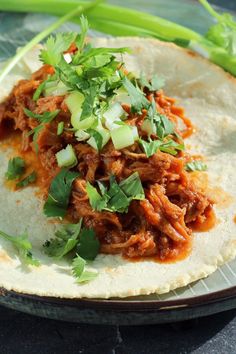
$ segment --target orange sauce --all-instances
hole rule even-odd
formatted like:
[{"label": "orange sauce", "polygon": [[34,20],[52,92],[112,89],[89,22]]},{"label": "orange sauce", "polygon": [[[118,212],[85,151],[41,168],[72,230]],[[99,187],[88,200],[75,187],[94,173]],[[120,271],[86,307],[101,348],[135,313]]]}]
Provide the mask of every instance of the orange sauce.
[{"label": "orange sauce", "polygon": [[[48,185],[48,181],[49,177],[46,172],[44,168],[43,168],[39,159],[36,155],[34,151],[30,150],[24,151],[26,152],[21,151],[21,133],[17,131],[10,131],[10,132],[6,130],[4,134],[1,138],[0,145],[1,149],[6,150],[8,149],[9,157],[10,158],[18,156],[24,158],[26,165],[26,169],[24,175],[23,174],[22,179],[34,171],[35,171],[37,175],[36,181],[30,185],[38,187],[37,194],[41,194],[45,192],[45,189]],[[12,190],[16,190],[16,181],[6,181],[5,183],[6,187]]]},{"label": "orange sauce", "polygon": [[206,211],[206,217],[204,221],[202,222],[200,222],[197,220],[192,223],[191,222],[190,228],[194,231],[201,232],[205,232],[210,230],[215,227],[217,223],[217,219],[214,211],[212,208],[208,208],[210,209]]},{"label": "orange sauce", "polygon": [[236,223],[236,214],[233,219],[234,223]]}]

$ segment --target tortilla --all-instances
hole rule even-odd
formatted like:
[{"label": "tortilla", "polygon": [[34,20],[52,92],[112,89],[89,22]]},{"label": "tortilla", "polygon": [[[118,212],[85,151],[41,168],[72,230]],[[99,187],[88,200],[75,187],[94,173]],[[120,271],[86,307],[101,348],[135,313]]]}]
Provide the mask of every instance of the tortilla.
[{"label": "tortilla", "polygon": [[[45,256],[42,252],[42,243],[54,235],[55,227],[42,213],[42,202],[36,198],[33,187],[11,193],[4,185],[4,175],[9,157],[5,150],[0,150],[0,162],[1,166],[0,179],[1,192],[0,205],[0,229],[12,235],[18,235],[27,230],[33,245],[34,254],[41,262],[42,266],[23,268],[12,245],[0,238],[0,287],[23,293],[66,298],[100,298],[123,297],[156,293],[161,294],[185,285],[211,274],[222,264],[231,260],[236,256],[236,225],[234,221],[236,206],[236,176],[233,168],[236,164],[236,126],[235,113],[236,91],[236,80],[222,70],[196,54],[180,48],[172,44],[167,44],[156,40],[136,38],[95,38],[95,46],[120,47],[124,46],[132,48],[133,52],[123,56],[127,69],[138,73],[142,71],[149,76],[158,74],[166,80],[165,92],[169,95],[175,96],[197,128],[197,132],[185,142],[193,154],[204,154],[208,167],[208,174],[211,185],[221,187],[225,192],[230,194],[230,202],[220,203],[215,206],[217,225],[208,232],[194,233],[193,248],[189,257],[176,263],[159,263],[148,260],[137,262],[128,261],[120,256],[99,254],[90,267],[99,271],[98,278],[88,283],[78,285],[72,276],[69,265],[63,261],[57,262]],[[6,89],[1,92],[2,100],[19,77],[13,74],[1,85]],[[24,59],[24,66],[29,76],[29,57],[35,71],[36,66],[35,52]]]}]

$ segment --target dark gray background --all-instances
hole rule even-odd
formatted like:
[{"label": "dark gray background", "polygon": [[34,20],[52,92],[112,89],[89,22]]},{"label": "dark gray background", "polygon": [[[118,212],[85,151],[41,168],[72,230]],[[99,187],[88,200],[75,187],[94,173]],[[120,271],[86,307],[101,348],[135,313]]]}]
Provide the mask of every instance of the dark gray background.
[{"label": "dark gray background", "polygon": [[[136,327],[128,326],[124,327],[112,326],[83,325],[61,322],[34,317],[0,307],[0,354],[51,354],[55,353],[82,354],[168,354],[186,353],[199,354],[205,353],[208,354],[232,354],[236,353],[236,310],[196,320],[170,325],[142,326]],[[212,0],[211,2],[231,9],[236,11],[236,0]]]}]

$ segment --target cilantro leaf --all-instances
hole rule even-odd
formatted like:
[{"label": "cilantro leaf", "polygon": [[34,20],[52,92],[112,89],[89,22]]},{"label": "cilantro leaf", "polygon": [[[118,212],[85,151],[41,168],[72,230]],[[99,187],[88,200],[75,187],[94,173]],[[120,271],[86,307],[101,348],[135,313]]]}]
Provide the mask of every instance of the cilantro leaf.
[{"label": "cilantro leaf", "polygon": [[100,245],[98,238],[97,238],[93,229],[89,229],[83,228],[80,234],[79,241],[77,247],[77,254],[86,260],[94,260],[96,257],[99,251]]},{"label": "cilantro leaf", "polygon": [[98,272],[94,272],[88,271],[85,270],[86,261],[78,255],[73,259],[72,266],[72,273],[75,278],[77,283],[82,283],[90,281],[96,278],[98,274]]},{"label": "cilantro leaf", "polygon": [[41,95],[45,88],[47,81],[48,80],[46,80],[42,82],[37,88],[34,93],[33,98],[34,101],[37,101]]},{"label": "cilantro leaf", "polygon": [[24,112],[28,117],[36,119],[41,123],[49,123],[57,116],[60,111],[61,110],[56,110],[51,112],[47,111],[42,114],[37,114],[33,112],[28,109],[24,108]]},{"label": "cilantro leaf", "polygon": [[62,169],[56,176],[53,180],[50,186],[49,190],[49,194],[47,200],[44,205],[44,214],[48,217],[65,217],[66,213],[69,202],[72,186],[73,181],[79,176],[79,173],[67,170],[68,169]]},{"label": "cilantro leaf", "polygon": [[121,181],[119,185],[120,187],[126,195],[128,197],[133,199],[134,200],[143,200],[145,197],[144,191],[142,185],[138,172],[134,172],[134,173],[124,180]]},{"label": "cilantro leaf", "polygon": [[45,252],[49,257],[53,257],[57,259],[60,259],[71,251],[75,248],[78,242],[78,238],[81,230],[82,219],[81,218],[78,224],[66,224],[61,227],[61,229],[56,231],[55,235],[56,237],[52,239],[46,241],[43,246]]},{"label": "cilantro leaf", "polygon": [[103,138],[101,134],[97,131],[93,129],[87,129],[86,132],[92,137],[93,137],[97,146],[98,151],[100,151],[102,149],[103,145]]},{"label": "cilantro leaf", "polygon": [[123,47],[119,48],[107,48],[103,47],[97,48],[93,48],[89,45],[88,44],[85,48],[84,52],[79,56],[75,58],[74,57],[73,63],[77,65],[86,63],[90,58],[100,55],[116,53],[121,53],[119,54],[130,52],[130,49],[128,48]]},{"label": "cilantro leaf", "polygon": [[114,176],[110,176],[110,186],[108,190],[102,183],[99,183],[99,187],[101,192],[101,196],[96,189],[88,181],[86,185],[86,190],[89,198],[90,204],[94,210],[100,211],[105,210],[112,212],[118,212],[123,213],[128,211],[129,204],[132,200],[136,199],[140,200],[145,198],[143,188],[137,171],[130,176],[126,179],[120,182],[120,184],[117,183]]},{"label": "cilantro leaf", "polygon": [[139,142],[143,149],[145,153],[148,158],[152,156],[156,153],[160,146],[162,142],[159,140],[151,140],[151,138],[148,142],[142,139],[139,139]]},{"label": "cilantro leaf", "polygon": [[42,49],[40,55],[40,59],[44,64],[48,64],[54,66],[56,66],[60,61],[62,57],[63,52],[67,50],[74,41],[75,41],[77,34],[72,32],[69,32],[65,33],[57,33],[56,36],[51,36],[47,39],[45,47],[45,49]]},{"label": "cilantro leaf", "polygon": [[140,80],[139,80],[142,87],[147,87],[149,91],[154,92],[159,90],[164,87],[165,81],[162,77],[158,77],[158,75],[154,75],[152,79],[150,81],[145,77],[143,73],[141,73]]},{"label": "cilantro leaf", "polygon": [[207,166],[204,162],[199,160],[194,160],[196,161],[189,162],[185,165],[185,169],[190,172],[195,171],[205,171],[207,170]]},{"label": "cilantro leaf", "polygon": [[168,153],[172,155],[177,155],[178,151],[183,151],[185,148],[184,142],[180,144],[171,139],[167,140],[169,141],[163,142],[160,146],[160,151]]},{"label": "cilantro leaf", "polygon": [[8,163],[8,168],[6,173],[5,174],[6,179],[8,180],[12,180],[20,178],[20,176],[24,174],[25,170],[25,161],[20,157],[13,157],[15,158],[10,159]]},{"label": "cilantro leaf", "polygon": [[[84,47],[85,43],[85,39],[89,28],[89,26],[87,18],[83,15],[80,18],[80,24],[81,32],[79,36],[77,36],[76,41],[76,45],[78,49],[78,51],[82,51]],[[76,54],[75,57],[76,59]]]},{"label": "cilantro leaf", "polygon": [[43,129],[44,125],[44,124],[49,123],[57,116],[60,111],[61,110],[57,110],[50,112],[49,111],[42,113],[44,114],[37,114],[25,108],[24,107],[24,112],[26,115],[27,116],[31,118],[37,119],[41,124],[40,124],[31,130],[29,131],[28,136],[33,135],[33,141],[36,153],[38,153],[38,146],[37,142],[38,136],[41,130]]},{"label": "cilantro leaf", "polygon": [[121,212],[119,213],[127,212],[128,210],[129,205],[132,199],[129,198],[117,183],[114,176],[110,176],[110,187],[107,193],[107,195],[109,198],[107,202],[107,205],[105,209],[106,210],[113,212]]},{"label": "cilantro leaf", "polygon": [[33,257],[31,252],[32,246],[29,240],[28,239],[28,235],[26,234],[21,235],[16,237],[9,235],[2,231],[0,231],[0,237],[2,237],[8,241],[9,241],[14,245],[18,252],[21,260],[23,264],[30,265],[39,266],[40,262]]},{"label": "cilantro leaf", "polygon": [[144,95],[144,93],[136,87],[133,84],[126,76],[124,76],[123,81],[123,85],[125,89],[126,89],[130,97],[131,101],[131,108],[132,112],[142,113],[142,109],[146,108],[147,109],[150,105],[150,103]]},{"label": "cilantro leaf", "polygon": [[149,139],[149,141],[148,142],[142,139],[139,139],[139,142],[143,149],[145,153],[148,158],[154,155],[158,150],[168,153],[172,155],[176,155],[178,150],[181,151],[185,149],[185,147],[183,143],[180,144],[171,139],[167,140],[169,141],[153,140]]},{"label": "cilantro leaf", "polygon": [[86,190],[89,197],[90,204],[94,210],[101,211],[106,207],[108,199],[104,197],[104,193],[102,197],[98,192],[96,188],[92,186],[88,181],[86,184]]},{"label": "cilantro leaf", "polygon": [[85,264],[86,266],[86,261],[78,255],[73,259],[72,264],[72,274],[77,278],[79,278],[82,274],[84,272]]},{"label": "cilantro leaf", "polygon": [[20,181],[16,184],[16,187],[21,188],[28,186],[29,184],[35,182],[37,177],[36,173],[34,170],[33,172]]}]

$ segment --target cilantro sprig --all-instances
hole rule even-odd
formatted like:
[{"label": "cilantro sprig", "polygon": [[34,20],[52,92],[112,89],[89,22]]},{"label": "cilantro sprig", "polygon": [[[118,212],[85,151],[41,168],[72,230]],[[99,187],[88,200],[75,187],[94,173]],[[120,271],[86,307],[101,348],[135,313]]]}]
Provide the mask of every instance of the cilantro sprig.
[{"label": "cilantro sprig", "polygon": [[78,224],[66,224],[61,227],[61,229],[57,230],[55,234],[56,237],[52,239],[46,241],[43,246],[45,252],[48,256],[53,257],[57,259],[60,259],[74,249],[78,242],[78,238],[81,228],[82,223],[82,219],[81,219]]},{"label": "cilantro sprig", "polygon": [[185,169],[190,172],[195,171],[205,171],[207,170],[207,166],[203,161],[199,160],[194,160],[196,161],[189,162],[185,165]]},{"label": "cilantro sprig", "polygon": [[2,231],[0,231],[0,237],[4,238],[5,240],[10,241],[17,250],[22,263],[23,264],[36,266],[40,266],[40,262],[36,259],[33,256],[31,252],[32,248],[32,244],[30,242],[26,233],[18,236],[12,236]]},{"label": "cilantro sprig", "polygon": [[118,184],[116,181],[114,176],[110,176],[110,184],[109,189],[103,184],[100,181],[98,184],[100,190],[100,194],[88,181],[86,185],[86,190],[88,195],[90,204],[94,210],[100,211],[104,210],[114,212],[124,213],[128,211],[128,208],[132,200],[144,200],[145,196],[141,181],[137,172],[136,172]]},{"label": "cilantro sprig", "polygon": [[20,157],[15,157],[11,159],[10,159],[8,163],[8,168],[6,173],[5,174],[6,179],[9,180],[14,180],[19,178],[24,174],[25,170],[25,160]]},{"label": "cilantro sprig", "polygon": [[49,190],[49,194],[43,208],[44,214],[48,217],[61,217],[61,218],[65,217],[67,210],[73,182],[79,175],[79,172],[70,171],[65,168],[60,171],[52,181]]},{"label": "cilantro sprig", "polygon": [[44,114],[37,114],[33,112],[26,108],[24,108],[24,112],[29,118],[33,118],[38,120],[40,124],[31,130],[28,134],[29,136],[32,135],[33,135],[33,141],[36,153],[38,153],[38,146],[37,141],[40,131],[44,128],[44,124],[52,122],[53,119],[57,116],[60,111],[61,110],[57,110],[50,112],[49,111],[42,113]]},{"label": "cilantro sprig", "polygon": [[61,226],[61,229],[57,230],[55,234],[55,238],[48,239],[43,245],[45,253],[50,257],[52,257],[58,260],[66,256],[71,256],[72,262],[72,273],[76,279],[77,282],[80,283],[94,279],[98,273],[85,270],[86,263],[95,259],[99,251],[100,243],[93,229],[82,228],[82,219],[80,219],[79,223],[75,224],[66,224]]}]

